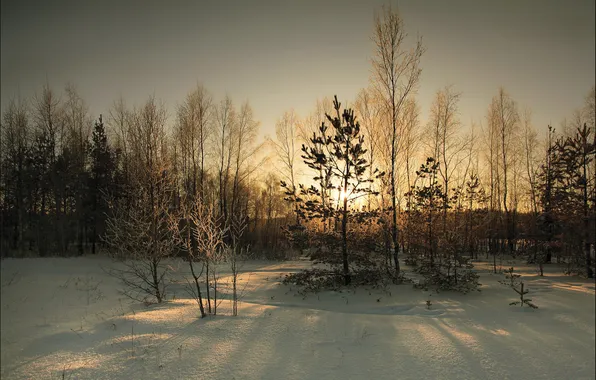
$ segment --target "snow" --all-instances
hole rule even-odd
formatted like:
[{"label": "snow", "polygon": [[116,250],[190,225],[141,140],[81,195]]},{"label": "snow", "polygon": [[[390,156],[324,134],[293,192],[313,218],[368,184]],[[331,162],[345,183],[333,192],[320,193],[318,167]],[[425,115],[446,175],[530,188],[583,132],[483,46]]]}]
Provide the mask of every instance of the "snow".
[{"label": "snow", "polygon": [[[368,379],[595,379],[595,287],[593,281],[562,275],[563,269],[547,265],[545,277],[538,276],[535,267],[517,263],[513,265],[524,281],[538,310],[509,305],[518,295],[499,282],[505,276],[490,273],[490,263],[476,263],[483,291],[464,295],[448,292],[437,293],[413,289],[411,285],[397,285],[384,290],[358,289],[304,296],[291,287],[280,284],[280,275],[309,266],[308,262],[250,262],[245,264],[239,286],[243,293],[238,317],[230,317],[231,303],[224,299],[218,307],[218,316],[198,319],[198,306],[184,291],[185,263],[173,260],[170,264],[176,272],[167,303],[147,306],[129,301],[118,293],[119,284],[101,269],[113,263],[103,257],[6,259],[1,262],[1,379],[14,379]],[[222,277],[221,293],[228,292]],[[429,297],[433,305],[427,310],[426,301]]]}]

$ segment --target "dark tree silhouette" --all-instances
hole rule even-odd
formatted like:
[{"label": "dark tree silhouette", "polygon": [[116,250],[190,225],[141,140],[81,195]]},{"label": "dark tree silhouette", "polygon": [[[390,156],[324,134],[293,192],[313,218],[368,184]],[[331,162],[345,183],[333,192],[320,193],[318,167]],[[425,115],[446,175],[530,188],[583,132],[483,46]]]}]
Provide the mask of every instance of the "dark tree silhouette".
[{"label": "dark tree silhouette", "polygon": [[[321,218],[331,215],[337,219],[341,218],[341,238],[342,268],[345,285],[349,284],[351,280],[349,269],[348,244],[347,230],[349,221],[356,211],[351,209],[349,205],[359,198],[373,192],[369,186],[373,181],[368,170],[370,166],[365,158],[364,137],[360,133],[360,126],[355,117],[352,109],[345,109],[342,113],[340,104],[335,95],[334,104],[335,116],[325,115],[331,125],[331,129],[323,122],[311,140],[312,145],[302,147],[304,161],[308,167],[314,170],[317,174],[324,173],[325,177],[326,189],[330,190],[334,189],[339,192],[339,201],[336,207],[325,205],[317,200],[304,201],[305,198],[299,198],[306,215],[311,218]],[[318,196],[320,191],[314,186],[308,189],[301,185],[303,196],[313,195]],[[383,174],[374,169],[373,176],[378,177]],[[322,181],[320,176],[312,178],[318,182]]]},{"label": "dark tree silhouette", "polygon": [[88,196],[90,207],[92,253],[96,254],[96,246],[99,236],[105,232],[105,216],[108,211],[108,203],[109,195],[116,193],[115,185],[116,159],[115,153],[109,145],[106,132],[103,121],[101,114],[99,120],[95,124],[92,135],[92,139],[90,151],[90,162],[89,191]]}]

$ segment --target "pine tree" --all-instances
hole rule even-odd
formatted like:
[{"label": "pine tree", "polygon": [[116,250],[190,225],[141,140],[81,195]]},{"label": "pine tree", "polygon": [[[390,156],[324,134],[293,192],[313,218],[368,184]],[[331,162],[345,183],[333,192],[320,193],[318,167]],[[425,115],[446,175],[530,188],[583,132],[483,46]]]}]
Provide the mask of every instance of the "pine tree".
[{"label": "pine tree", "polygon": [[428,157],[425,162],[416,173],[417,177],[411,190],[405,196],[413,196],[413,210],[409,210],[423,217],[425,228],[423,240],[427,242],[427,253],[431,267],[433,266],[437,249],[437,241],[436,232],[434,228],[437,220],[439,211],[443,209],[442,203],[445,199],[442,187],[438,182],[437,175],[439,167],[439,163],[433,157]]},{"label": "pine tree", "polygon": [[525,305],[526,305],[534,309],[538,308],[539,307],[532,303],[532,299],[530,299],[523,297],[530,291],[527,289],[524,290],[524,285],[523,281],[521,282],[520,283],[520,289],[516,289],[518,288],[516,286],[512,286],[512,288],[520,297],[520,301],[515,301],[510,303],[509,305],[517,305],[519,304],[521,308]]},{"label": "pine tree", "polygon": [[[322,192],[314,187],[307,188],[300,184],[301,196],[295,200],[301,203],[302,215],[309,219],[320,218],[325,222],[327,218],[332,217],[337,221],[341,219],[341,244],[342,272],[345,284],[348,285],[351,281],[349,266],[348,243],[348,225],[350,221],[357,217],[358,212],[350,207],[356,199],[369,194],[376,194],[371,190],[370,185],[374,179],[370,177],[369,164],[365,158],[364,136],[360,134],[360,126],[355,117],[352,109],[341,110],[341,105],[335,96],[333,104],[335,112],[334,117],[326,113],[326,117],[332,128],[323,122],[311,139],[310,147],[302,146],[302,157],[306,165],[318,174],[313,179],[323,185]],[[339,202],[334,206],[324,193],[333,190],[338,192]],[[372,173],[376,178],[384,174],[373,169]],[[310,196],[321,199],[306,199]]]},{"label": "pine tree", "polygon": [[581,240],[581,250],[583,250],[585,273],[590,279],[594,276],[590,252],[590,243],[594,238],[594,185],[589,177],[589,166],[594,159],[596,152],[596,145],[591,141],[593,132],[585,123],[582,127],[577,129],[574,135],[567,137],[561,137],[549,148],[546,165],[542,168],[540,189],[542,193],[543,214],[539,220],[540,226],[547,239],[547,251],[551,247],[554,237],[560,235],[563,243],[574,245]]},{"label": "pine tree", "polygon": [[552,242],[557,234],[558,230],[558,223],[554,216],[553,210],[554,196],[554,178],[560,177],[556,172],[560,169],[553,162],[555,158],[556,150],[552,138],[554,134],[554,130],[549,124],[548,144],[546,157],[546,161],[541,167],[538,177],[539,182],[538,186],[540,193],[540,199],[542,206],[542,213],[537,219],[538,229],[546,240],[545,246],[546,250],[545,254],[536,255],[536,259],[539,263],[541,276],[543,274],[543,263],[551,261],[551,248]]}]

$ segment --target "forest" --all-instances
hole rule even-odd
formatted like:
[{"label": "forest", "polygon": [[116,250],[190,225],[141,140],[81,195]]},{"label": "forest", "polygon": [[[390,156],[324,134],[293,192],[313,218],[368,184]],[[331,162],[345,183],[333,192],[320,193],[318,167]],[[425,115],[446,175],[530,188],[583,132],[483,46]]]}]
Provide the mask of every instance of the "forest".
[{"label": "forest", "polygon": [[[142,104],[131,106],[122,98],[93,121],[85,102],[71,83],[61,92],[44,84],[32,99],[14,99],[1,115],[2,137],[0,195],[2,257],[71,256],[104,252],[121,257],[160,258],[189,255],[198,261],[210,259],[198,247],[198,226],[209,219],[220,233],[223,246],[233,243],[247,255],[255,258],[284,259],[305,256],[335,265],[345,285],[364,268],[377,268],[396,282],[400,280],[400,261],[419,266],[453,285],[467,275],[466,265],[478,256],[492,257],[495,274],[504,257],[523,258],[541,268],[547,263],[566,263],[569,272],[593,278],[596,201],[595,85],[586,84],[585,101],[557,128],[533,125],[532,112],[504,88],[497,88],[481,122],[465,125],[458,106],[461,95],[454,84],[437,90],[427,121],[421,120],[416,91],[424,75],[419,61],[426,51],[421,39],[410,42],[398,13],[388,10],[375,19],[370,84],[353,99],[342,99],[339,93],[317,101],[309,116],[288,109],[279,116],[274,135],[258,141],[260,124],[249,103],[235,104],[232,98],[215,99],[203,85],[190,86],[184,102],[169,109],[153,95]],[[232,224],[242,225],[242,235],[234,236]]]}]

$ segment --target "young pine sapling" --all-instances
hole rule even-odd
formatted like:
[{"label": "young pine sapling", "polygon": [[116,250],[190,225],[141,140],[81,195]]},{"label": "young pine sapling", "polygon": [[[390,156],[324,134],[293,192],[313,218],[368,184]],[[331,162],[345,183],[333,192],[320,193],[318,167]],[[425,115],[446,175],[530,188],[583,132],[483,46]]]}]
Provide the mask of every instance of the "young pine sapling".
[{"label": "young pine sapling", "polygon": [[512,287],[512,288],[515,292],[519,294],[520,298],[520,301],[515,301],[510,303],[510,305],[515,305],[520,304],[520,308],[524,306],[524,304],[532,308],[537,309],[538,307],[534,304],[533,304],[531,299],[525,298],[523,296],[529,292],[529,290],[524,290],[524,285],[523,281],[521,282],[520,283],[520,289],[517,289],[517,287]]}]

